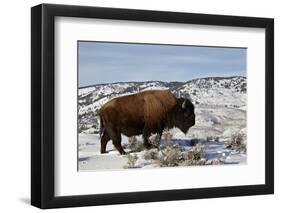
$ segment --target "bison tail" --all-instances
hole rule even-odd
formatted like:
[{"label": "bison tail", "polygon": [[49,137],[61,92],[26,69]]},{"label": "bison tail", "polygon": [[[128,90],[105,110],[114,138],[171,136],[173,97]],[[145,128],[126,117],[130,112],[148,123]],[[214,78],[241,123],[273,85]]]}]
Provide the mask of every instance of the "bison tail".
[{"label": "bison tail", "polygon": [[99,133],[101,138],[104,132],[104,126],[103,121],[101,115],[100,118],[100,130]]}]

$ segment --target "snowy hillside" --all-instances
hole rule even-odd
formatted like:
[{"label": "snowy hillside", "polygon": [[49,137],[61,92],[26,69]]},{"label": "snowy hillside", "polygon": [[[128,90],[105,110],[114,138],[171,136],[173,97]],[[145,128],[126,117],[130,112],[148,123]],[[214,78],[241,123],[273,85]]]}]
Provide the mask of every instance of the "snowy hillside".
[{"label": "snowy hillside", "polygon": [[[79,89],[78,106],[78,113],[79,149],[78,156],[79,170],[87,171],[101,169],[122,169],[126,167],[129,160],[117,152],[111,142],[108,143],[108,154],[100,154],[99,121],[98,113],[102,105],[113,98],[152,89],[168,89],[178,97],[190,98],[195,106],[196,124],[188,131],[187,135],[183,134],[179,129],[173,128],[169,132],[172,136],[172,142],[185,151],[172,150],[173,154],[178,153],[180,158],[189,151],[197,148],[191,143],[195,138],[200,146],[204,147],[204,157],[197,162],[199,166],[204,161],[204,165],[213,164],[237,164],[246,163],[246,153],[247,133],[246,124],[247,84],[246,77],[236,76],[234,77],[215,77],[196,79],[185,82],[163,82],[159,81],[141,82],[123,82],[108,84],[95,85]],[[142,151],[134,152],[136,155],[136,160],[134,168],[149,168],[159,167],[161,154],[170,148],[161,148],[165,150],[157,151],[158,160],[148,160],[145,157],[149,151]],[[122,135],[122,146],[128,146],[128,138]],[[127,152],[132,152],[130,148],[124,147]],[[138,137],[138,141],[142,144],[142,138]],[[163,136],[160,143],[165,143]],[[191,160],[185,160],[185,164]],[[182,161],[179,165],[184,164]]]},{"label": "snowy hillside", "polygon": [[[246,106],[246,77],[238,77],[218,78],[206,78],[196,79],[186,82],[163,82],[159,81],[143,82],[122,82],[118,83],[94,85],[89,87],[79,89],[78,106],[79,132],[90,133],[97,133],[99,128],[98,110],[100,109],[102,105],[111,99],[117,97],[152,89],[169,89],[178,97],[190,98],[195,105],[195,108],[198,109],[202,118],[199,117],[199,122],[206,117],[206,110],[199,110],[201,107],[205,108],[208,106],[213,107],[216,111],[216,107],[223,108],[239,108],[244,109]],[[223,119],[223,114],[218,119]]]}]

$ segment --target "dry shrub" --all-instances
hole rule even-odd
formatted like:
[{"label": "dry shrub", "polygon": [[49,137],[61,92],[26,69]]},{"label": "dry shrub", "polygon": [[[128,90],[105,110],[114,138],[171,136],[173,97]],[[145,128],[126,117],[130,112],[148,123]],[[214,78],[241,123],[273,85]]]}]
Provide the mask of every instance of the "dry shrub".
[{"label": "dry shrub", "polygon": [[205,146],[201,144],[199,144],[199,140],[197,139],[192,139],[192,140],[194,147],[187,151],[177,145],[172,144],[172,134],[168,132],[163,133],[164,139],[164,145],[161,146],[161,150],[160,150],[157,162],[160,167],[170,167],[179,166],[200,165],[205,165],[206,163],[205,154],[206,156],[205,150]]},{"label": "dry shrub", "polygon": [[129,154],[125,157],[127,157],[127,165],[124,166],[124,168],[136,168],[136,163],[138,159],[138,158],[137,154],[133,153],[135,154]]},{"label": "dry shrub", "polygon": [[127,147],[133,152],[139,152],[144,150],[144,146],[142,141],[138,141],[136,137],[134,136],[129,138]]},{"label": "dry shrub", "polygon": [[188,151],[187,152],[187,160],[200,160],[200,159],[205,157],[205,146],[201,144],[196,144],[196,146],[195,146],[191,149]]},{"label": "dry shrub", "polygon": [[183,157],[182,152],[177,146],[173,146],[169,145],[167,146],[165,146],[165,148],[161,150],[159,156],[158,161],[158,165],[161,167],[172,167],[177,166],[183,161]]},{"label": "dry shrub", "polygon": [[159,148],[160,144],[161,138],[159,134],[155,134],[151,136],[150,136],[148,140],[151,145],[156,148]]},{"label": "dry shrub", "polygon": [[167,131],[163,133],[164,143],[165,146],[172,146],[173,145],[172,140],[172,134],[169,132]]},{"label": "dry shrub", "polygon": [[213,159],[211,162],[212,165],[219,165],[223,163],[218,159]]},{"label": "dry shrub", "polygon": [[245,141],[245,138],[246,136],[240,133],[235,133],[231,135],[231,139],[226,144],[227,148],[229,148],[237,152],[242,153],[246,153],[247,149]]},{"label": "dry shrub", "polygon": [[152,150],[146,150],[146,151],[143,156],[144,159],[147,160],[157,160],[159,156],[159,155],[158,151],[154,149],[150,149]]},{"label": "dry shrub", "polygon": [[183,165],[205,165],[206,163],[205,154],[206,156],[205,146],[201,144],[196,144],[195,146],[186,152],[185,152],[184,156],[185,162],[184,160]]},{"label": "dry shrub", "polygon": [[207,165],[207,160],[203,158],[202,159],[194,160],[186,160],[182,162],[181,166],[194,166]]}]

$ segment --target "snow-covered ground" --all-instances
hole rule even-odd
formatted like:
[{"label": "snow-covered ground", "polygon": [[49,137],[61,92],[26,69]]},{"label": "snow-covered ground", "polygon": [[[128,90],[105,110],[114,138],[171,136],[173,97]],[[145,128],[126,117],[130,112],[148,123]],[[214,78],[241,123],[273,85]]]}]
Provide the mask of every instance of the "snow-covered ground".
[{"label": "snow-covered ground", "polygon": [[[127,157],[118,153],[113,146],[111,142],[112,141],[108,142],[107,149],[108,153],[104,154],[100,154],[100,139],[99,135],[95,134],[85,134],[81,133],[79,136],[79,149],[78,156],[79,171],[111,170],[118,170],[126,168],[127,162],[128,161]],[[223,141],[219,142],[213,141],[208,141],[204,140],[199,143],[205,145],[205,150],[206,154],[205,158],[209,161],[216,160],[220,160],[224,164],[246,164],[246,154],[238,153],[232,151],[226,148]],[[145,160],[143,156],[145,151],[141,151],[136,153],[138,157],[136,164],[136,168],[155,168],[160,166],[150,161]],[[172,142],[187,150],[191,149],[192,145],[189,139],[172,139]],[[122,139],[122,144],[128,143],[128,138],[124,136]],[[128,153],[131,150],[125,149]]]},{"label": "snow-covered ground", "polygon": [[107,149],[108,153],[102,154],[100,154],[100,136],[96,134],[85,134],[81,133],[83,134],[79,134],[78,155],[79,170],[89,170],[112,169],[121,169],[125,165],[127,161],[125,157],[120,155],[118,151],[116,151],[111,142],[112,141],[108,142]]}]

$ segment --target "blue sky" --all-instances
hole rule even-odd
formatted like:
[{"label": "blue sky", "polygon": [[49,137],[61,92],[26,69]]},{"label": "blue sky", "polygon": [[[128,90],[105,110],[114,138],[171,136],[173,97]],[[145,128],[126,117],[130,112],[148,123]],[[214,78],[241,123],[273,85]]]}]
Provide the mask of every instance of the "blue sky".
[{"label": "blue sky", "polygon": [[217,77],[241,75],[239,76],[246,76],[246,48],[221,48],[211,47],[189,46],[161,45],[138,44],[122,43],[98,42],[92,42],[78,41],[78,51],[79,83],[79,87],[96,84],[117,82],[136,81],[148,81],[152,80],[169,81],[185,81],[196,78],[216,76]]}]

